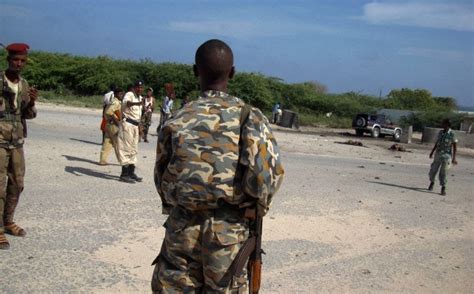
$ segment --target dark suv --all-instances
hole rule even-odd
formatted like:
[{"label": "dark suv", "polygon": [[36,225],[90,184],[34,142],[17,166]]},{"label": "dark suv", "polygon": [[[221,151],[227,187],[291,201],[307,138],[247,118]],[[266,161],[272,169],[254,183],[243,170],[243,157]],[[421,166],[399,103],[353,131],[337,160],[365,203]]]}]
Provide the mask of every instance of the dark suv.
[{"label": "dark suv", "polygon": [[396,141],[399,141],[402,133],[402,131],[400,127],[394,124],[382,114],[375,115],[373,114],[357,114],[352,123],[352,126],[355,130],[357,136],[363,136],[364,133],[370,133],[372,137],[376,138],[380,137],[389,136],[393,136]]}]

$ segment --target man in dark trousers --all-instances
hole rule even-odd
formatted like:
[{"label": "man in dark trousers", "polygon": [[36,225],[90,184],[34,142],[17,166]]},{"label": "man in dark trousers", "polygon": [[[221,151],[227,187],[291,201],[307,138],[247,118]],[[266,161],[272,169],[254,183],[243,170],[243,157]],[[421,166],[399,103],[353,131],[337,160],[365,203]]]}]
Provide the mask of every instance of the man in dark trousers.
[{"label": "man in dark trousers", "polygon": [[228,80],[234,76],[233,54],[228,45],[218,40],[209,40],[199,47],[195,56],[194,74],[198,77],[202,93],[198,99],[187,104],[165,123],[159,133],[154,177],[157,190],[162,200],[163,214],[170,214],[165,224],[166,232],[161,251],[153,263],[155,267],[152,280],[152,291],[162,293],[244,293],[247,286],[246,271],[233,275],[230,279],[223,278],[237,254],[249,236],[249,220],[244,217],[245,207],[256,207],[261,217],[265,214],[282,181],[284,172],[280,160],[280,153],[268,121],[261,111],[246,105],[242,100],[227,93]]},{"label": "man in dark trousers", "polygon": [[26,126],[26,119],[32,119],[36,117],[35,102],[38,96],[38,92],[34,87],[30,87],[28,83],[20,74],[27,62],[29,46],[26,44],[16,43],[6,47],[8,54],[7,59],[8,63],[8,67],[6,71],[0,74],[0,127],[2,131],[0,133],[0,249],[7,249],[11,246],[6,238],[5,233],[15,236],[23,237],[26,235],[26,231],[14,222],[14,213],[19,201],[20,195],[24,188],[25,160],[23,146],[27,131]]}]

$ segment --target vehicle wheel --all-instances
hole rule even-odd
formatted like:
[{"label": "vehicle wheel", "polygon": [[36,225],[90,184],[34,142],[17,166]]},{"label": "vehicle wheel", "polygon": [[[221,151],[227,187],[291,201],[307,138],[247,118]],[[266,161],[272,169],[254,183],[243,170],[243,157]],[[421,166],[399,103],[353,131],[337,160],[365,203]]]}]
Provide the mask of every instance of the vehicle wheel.
[{"label": "vehicle wheel", "polygon": [[398,142],[400,141],[401,137],[401,132],[400,130],[396,130],[394,136],[394,140]]},{"label": "vehicle wheel", "polygon": [[356,122],[356,126],[359,127],[364,127],[366,123],[365,118],[361,117],[359,117]]},{"label": "vehicle wheel", "polygon": [[364,131],[362,130],[358,130],[357,128],[356,132],[356,136],[361,137],[364,135]]},{"label": "vehicle wheel", "polygon": [[374,129],[373,127],[372,133],[372,137],[374,138],[378,138],[380,135],[380,128],[376,127]]}]

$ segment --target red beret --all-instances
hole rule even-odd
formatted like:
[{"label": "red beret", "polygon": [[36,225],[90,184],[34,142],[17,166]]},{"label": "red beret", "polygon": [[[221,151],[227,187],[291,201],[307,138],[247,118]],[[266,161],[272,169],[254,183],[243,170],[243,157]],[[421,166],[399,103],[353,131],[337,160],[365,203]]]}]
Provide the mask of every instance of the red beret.
[{"label": "red beret", "polygon": [[6,48],[10,55],[23,54],[27,54],[30,47],[27,44],[23,43],[15,43],[8,45]]}]

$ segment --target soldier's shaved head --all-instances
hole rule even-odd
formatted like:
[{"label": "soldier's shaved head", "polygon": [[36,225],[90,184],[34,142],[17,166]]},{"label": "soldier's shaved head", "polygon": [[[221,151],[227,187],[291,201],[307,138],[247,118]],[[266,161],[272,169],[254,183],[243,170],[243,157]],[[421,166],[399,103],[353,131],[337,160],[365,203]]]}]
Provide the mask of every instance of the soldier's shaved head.
[{"label": "soldier's shaved head", "polygon": [[233,77],[234,73],[233,60],[233,54],[231,49],[225,42],[215,39],[205,41],[197,50],[195,56],[195,61],[194,72],[199,78],[200,84],[203,91],[212,89],[226,91],[228,80]]}]

